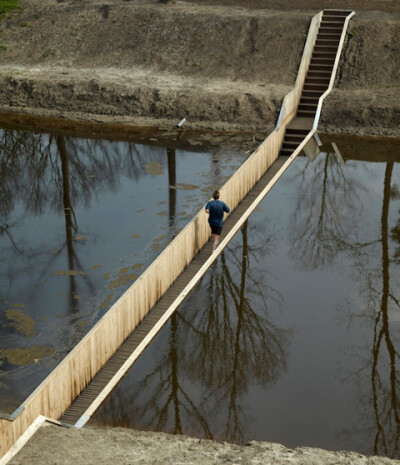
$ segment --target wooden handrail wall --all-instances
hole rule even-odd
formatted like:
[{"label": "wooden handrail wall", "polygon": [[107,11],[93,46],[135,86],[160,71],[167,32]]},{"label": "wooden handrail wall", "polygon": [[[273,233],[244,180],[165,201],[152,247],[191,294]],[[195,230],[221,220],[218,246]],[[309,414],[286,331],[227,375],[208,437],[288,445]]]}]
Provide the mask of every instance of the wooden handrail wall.
[{"label": "wooden handrail wall", "polygon": [[[208,240],[210,232],[206,215],[203,208],[194,218],[177,236],[87,334],[22,404],[23,410],[13,421],[0,419],[0,458],[19,439],[40,414],[57,420],[113,354],[190,262]],[[220,190],[221,196],[231,208],[235,208],[278,157],[287,125],[295,116],[303,84],[310,60],[322,14],[319,13],[312,19],[307,40],[294,89],[284,98],[281,123],[227,182]]]}]

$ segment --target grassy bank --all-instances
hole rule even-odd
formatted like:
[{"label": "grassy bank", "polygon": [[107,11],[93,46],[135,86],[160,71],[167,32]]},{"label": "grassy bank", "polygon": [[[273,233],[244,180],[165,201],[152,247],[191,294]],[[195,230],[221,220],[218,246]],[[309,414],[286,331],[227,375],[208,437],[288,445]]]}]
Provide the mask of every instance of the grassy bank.
[{"label": "grassy bank", "polygon": [[2,20],[7,13],[11,11],[20,7],[19,2],[19,0],[0,0],[0,21]]}]

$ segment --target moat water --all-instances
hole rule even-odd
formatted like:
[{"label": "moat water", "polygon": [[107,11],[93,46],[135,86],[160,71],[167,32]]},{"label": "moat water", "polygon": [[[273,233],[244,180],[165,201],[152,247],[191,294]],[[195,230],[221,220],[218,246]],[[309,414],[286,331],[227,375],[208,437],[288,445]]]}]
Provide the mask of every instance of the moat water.
[{"label": "moat water", "polygon": [[174,433],[239,443],[255,440],[278,442],[290,447],[310,446],[336,450],[344,449],[399,458],[400,418],[399,402],[400,388],[399,354],[400,344],[400,141],[322,136],[321,152],[313,162],[305,157],[298,157],[195,289],[93,417],[91,423]]},{"label": "moat water", "polygon": [[241,165],[248,155],[240,151],[202,150],[201,144],[193,141],[186,144],[187,148],[176,148],[172,140],[166,148],[153,137],[143,143],[85,138],[7,129],[0,132],[0,412],[10,413],[21,404],[34,389],[87,332],[166,246],[174,235],[190,220],[207,201],[215,188],[220,186]]},{"label": "moat water", "polygon": [[[298,157],[238,233],[199,284],[92,418],[91,423],[167,432],[240,443],[255,440],[278,442],[290,447],[307,446],[349,450],[400,458],[399,361],[400,331],[400,140],[320,135],[323,145],[317,158]],[[223,184],[248,156],[243,150],[205,148],[194,141],[184,148],[149,138],[141,143],[2,129],[0,161],[0,412],[11,413],[62,359],[208,200],[212,191]]]}]

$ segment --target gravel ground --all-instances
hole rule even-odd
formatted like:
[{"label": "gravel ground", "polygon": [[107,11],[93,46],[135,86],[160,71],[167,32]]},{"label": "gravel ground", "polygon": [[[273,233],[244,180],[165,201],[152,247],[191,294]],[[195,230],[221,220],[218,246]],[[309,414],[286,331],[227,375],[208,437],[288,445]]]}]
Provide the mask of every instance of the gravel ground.
[{"label": "gravel ground", "polygon": [[354,452],[332,452],[320,449],[304,448],[289,449],[278,444],[252,441],[245,446],[241,446],[161,433],[141,432],[119,428],[104,429],[87,427],[80,430],[63,428],[55,426],[47,426],[41,428],[31,440],[10,463],[10,465],[89,465],[108,464],[131,465],[216,465],[222,464],[243,465],[379,465],[391,465],[400,464],[400,461],[379,457],[366,457]]}]

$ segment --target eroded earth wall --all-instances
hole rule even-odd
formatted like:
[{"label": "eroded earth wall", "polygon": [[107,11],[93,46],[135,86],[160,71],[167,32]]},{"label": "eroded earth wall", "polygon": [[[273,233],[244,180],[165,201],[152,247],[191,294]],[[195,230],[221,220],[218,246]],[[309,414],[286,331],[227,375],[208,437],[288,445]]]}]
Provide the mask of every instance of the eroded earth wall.
[{"label": "eroded earth wall", "polygon": [[[282,100],[294,84],[310,20],[318,10],[295,9],[295,3],[292,10],[249,9],[235,5],[209,5],[175,1],[165,3],[143,0],[101,2],[94,0],[22,0],[22,9],[7,16],[0,25],[0,110],[103,121],[119,121],[141,124],[171,124],[185,116],[190,127],[262,130],[274,128]],[[398,123],[400,112],[400,12],[360,10],[351,21],[334,90],[324,104],[321,125],[331,131],[365,134],[399,135]]]}]

